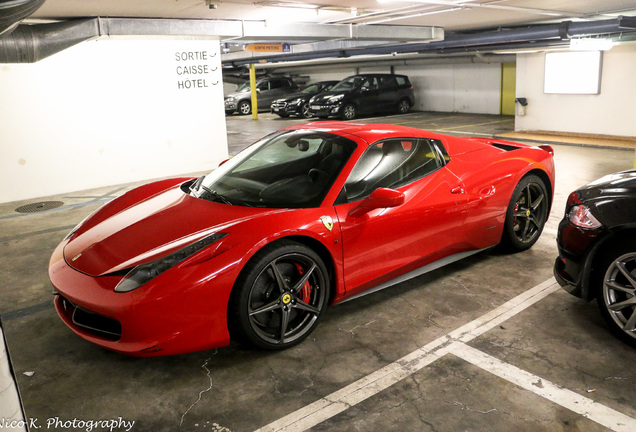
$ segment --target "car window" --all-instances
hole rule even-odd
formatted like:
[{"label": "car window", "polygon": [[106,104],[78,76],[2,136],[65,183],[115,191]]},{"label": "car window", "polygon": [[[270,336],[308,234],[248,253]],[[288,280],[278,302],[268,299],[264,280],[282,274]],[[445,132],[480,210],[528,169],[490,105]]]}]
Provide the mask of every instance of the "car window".
[{"label": "car window", "polygon": [[405,138],[406,139],[394,139],[383,141],[372,146],[364,153],[350,174],[345,185],[346,199],[351,202],[364,198],[376,189],[381,188],[398,188],[425,176],[439,169],[444,163],[444,156],[438,152],[438,147],[434,145],[434,140]]},{"label": "car window", "polygon": [[362,89],[371,90],[375,90],[379,88],[378,79],[377,77],[369,77],[363,81],[361,87]]},{"label": "car window", "polygon": [[395,76],[383,76],[385,77],[380,77],[380,88],[383,89],[389,89],[396,88],[397,86],[397,82]]},{"label": "car window", "polygon": [[406,86],[410,85],[410,82],[409,82],[407,77],[405,76],[395,76],[396,81],[398,86]]},{"label": "car window", "polygon": [[270,81],[270,89],[274,89],[288,86],[288,84],[286,80],[279,79],[275,79]]},{"label": "car window", "polygon": [[301,131],[287,131],[269,136],[239,154],[205,177],[202,185],[215,193],[207,195],[201,191],[201,198],[222,196],[230,204],[273,208],[306,208],[319,206],[356,147],[354,142],[340,136],[321,132],[299,130]]},{"label": "car window", "polygon": [[257,89],[264,91],[269,89],[269,81],[262,81],[264,82],[259,82],[257,85]]}]

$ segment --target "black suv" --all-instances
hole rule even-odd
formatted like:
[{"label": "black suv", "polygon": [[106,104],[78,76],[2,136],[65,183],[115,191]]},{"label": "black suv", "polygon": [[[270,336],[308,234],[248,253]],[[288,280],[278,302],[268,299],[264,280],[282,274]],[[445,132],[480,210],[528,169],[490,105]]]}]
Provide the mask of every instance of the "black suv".
[{"label": "black suv", "polygon": [[271,108],[272,113],[278,114],[281,117],[288,117],[291,115],[307,118],[313,117],[309,111],[308,102],[310,98],[324,91],[330,90],[339,81],[320,81],[308,85],[302,89],[297,93],[290,94],[285,97],[273,101]]},{"label": "black suv", "polygon": [[[271,104],[273,100],[287,94],[296,92],[300,89],[291,78],[281,77],[268,77],[257,80],[256,85],[258,106],[258,110],[269,110]],[[240,114],[245,115],[250,114],[252,110],[251,101],[251,93],[250,82],[247,81],[242,84],[233,92],[225,96],[225,110],[226,114],[231,114],[237,111]]]},{"label": "black suv", "polygon": [[328,92],[322,93],[310,99],[309,104],[309,112],[314,116],[324,118],[335,116],[348,120],[355,118],[358,114],[369,114],[377,112],[396,112],[402,114],[407,112],[414,104],[413,88],[408,77],[404,75],[386,74],[362,74],[348,77],[341,81]]}]

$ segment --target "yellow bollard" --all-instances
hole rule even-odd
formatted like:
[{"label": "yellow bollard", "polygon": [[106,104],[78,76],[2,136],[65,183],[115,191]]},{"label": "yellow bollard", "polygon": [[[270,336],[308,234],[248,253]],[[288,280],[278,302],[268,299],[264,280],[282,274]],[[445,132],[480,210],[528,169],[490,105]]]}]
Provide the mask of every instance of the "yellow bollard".
[{"label": "yellow bollard", "polygon": [[251,90],[251,95],[252,117],[253,120],[258,120],[257,92],[256,89],[255,66],[254,64],[250,64],[249,67],[250,84]]}]

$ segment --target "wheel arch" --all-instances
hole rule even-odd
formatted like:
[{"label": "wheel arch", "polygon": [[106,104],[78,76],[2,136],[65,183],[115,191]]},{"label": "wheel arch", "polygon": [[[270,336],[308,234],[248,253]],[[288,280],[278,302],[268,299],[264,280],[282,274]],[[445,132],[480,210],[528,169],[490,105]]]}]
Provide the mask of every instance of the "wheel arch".
[{"label": "wheel arch", "polygon": [[[337,280],[336,261],[329,249],[320,241],[308,235],[296,234],[292,234],[281,237],[259,244],[249,252],[241,264],[241,269],[238,274],[242,273],[247,264],[261,251],[266,248],[271,248],[275,247],[280,243],[286,241],[292,241],[307,247],[315,252],[322,259],[329,274],[330,283],[329,302],[331,302],[337,293]],[[231,290],[234,291],[236,286],[236,280]]]},{"label": "wheel arch", "polygon": [[603,278],[603,273],[604,269],[599,268],[599,261],[610,252],[623,244],[631,242],[636,243],[636,224],[632,224],[614,229],[600,240],[594,246],[590,251],[585,261],[583,269],[581,273],[581,297],[587,301],[593,300],[597,297],[598,293],[595,288],[595,282]]},{"label": "wheel arch", "polygon": [[547,191],[549,200],[548,208],[547,217],[549,217],[551,211],[553,200],[553,196],[554,192],[553,189],[553,185],[549,176],[545,171],[541,169],[535,168],[526,173],[522,178],[531,175],[535,175],[543,181]]},{"label": "wheel arch", "polygon": [[278,242],[282,240],[290,240],[301,244],[311,249],[320,256],[329,273],[330,285],[330,289],[328,301],[330,303],[336,295],[337,289],[336,269],[335,260],[331,253],[323,243],[312,237],[300,235],[290,235],[276,240],[270,244]]}]

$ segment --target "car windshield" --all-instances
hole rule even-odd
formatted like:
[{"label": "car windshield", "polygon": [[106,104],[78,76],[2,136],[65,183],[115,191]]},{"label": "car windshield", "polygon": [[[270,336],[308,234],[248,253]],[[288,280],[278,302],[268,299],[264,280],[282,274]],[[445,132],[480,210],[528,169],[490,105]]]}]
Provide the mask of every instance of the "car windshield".
[{"label": "car windshield", "polygon": [[327,91],[331,89],[334,85],[335,84],[325,84],[315,83],[307,86],[300,91],[303,93],[311,94],[315,93]]},{"label": "car windshield", "polygon": [[353,141],[336,135],[317,131],[299,130],[278,132],[268,136],[244,150],[208,175],[199,179],[190,186],[190,193],[199,198],[234,205],[274,208],[309,208],[319,206],[356,147]]},{"label": "car windshield", "polygon": [[330,91],[349,91],[356,88],[360,87],[365,80],[362,76],[351,76],[337,83]]},{"label": "car windshield", "polygon": [[242,92],[250,90],[250,81],[246,81],[239,86],[237,87],[236,92]]}]

